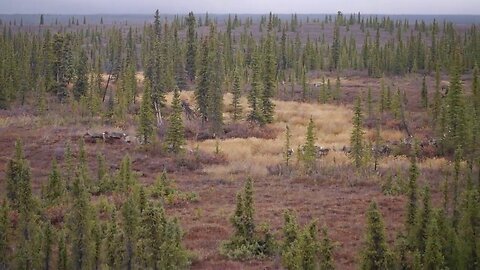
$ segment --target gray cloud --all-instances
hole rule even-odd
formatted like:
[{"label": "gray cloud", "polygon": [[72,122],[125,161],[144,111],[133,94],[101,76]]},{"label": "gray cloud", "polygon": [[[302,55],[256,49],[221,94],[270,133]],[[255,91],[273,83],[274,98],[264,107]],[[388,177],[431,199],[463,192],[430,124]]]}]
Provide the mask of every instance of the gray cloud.
[{"label": "gray cloud", "polygon": [[169,1],[163,0],[139,0],[135,1],[127,0],[0,0],[0,14],[25,13],[75,14],[118,13],[128,14],[135,13],[152,13],[153,10],[158,9],[163,13],[185,13],[192,11],[199,13],[207,12],[214,13],[266,13],[270,11],[277,13],[333,13],[339,10],[345,13],[355,12],[385,14],[463,14],[480,15],[480,0],[460,0],[456,1],[446,0],[397,0],[393,1],[387,0],[342,0],[330,1],[308,0],[173,0]]}]

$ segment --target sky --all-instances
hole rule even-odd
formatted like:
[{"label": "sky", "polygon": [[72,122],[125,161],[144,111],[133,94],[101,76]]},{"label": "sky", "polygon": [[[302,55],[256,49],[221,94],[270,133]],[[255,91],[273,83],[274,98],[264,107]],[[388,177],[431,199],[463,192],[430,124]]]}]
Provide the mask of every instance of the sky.
[{"label": "sky", "polygon": [[283,14],[300,13],[314,14],[323,13],[334,13],[341,11],[346,14],[356,12],[367,14],[459,14],[480,15],[480,0],[360,0],[338,0],[334,1],[314,0],[134,0],[12,0],[0,0],[0,14],[37,14],[41,13],[48,14],[150,14],[156,9],[160,9],[160,13],[183,14],[192,11],[196,13],[202,13],[206,12],[213,13],[266,13],[270,12]]}]

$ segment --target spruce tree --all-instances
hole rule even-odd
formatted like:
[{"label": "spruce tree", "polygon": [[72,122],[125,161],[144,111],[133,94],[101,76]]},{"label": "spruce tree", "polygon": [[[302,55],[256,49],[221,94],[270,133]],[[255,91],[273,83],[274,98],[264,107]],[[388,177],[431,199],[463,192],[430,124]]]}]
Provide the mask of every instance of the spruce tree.
[{"label": "spruce tree", "polygon": [[273,123],[275,104],[271,101],[274,95],[276,83],[276,71],[277,65],[276,60],[276,56],[274,53],[274,39],[269,29],[269,32],[266,39],[264,53],[264,62],[263,91],[261,95],[261,108],[262,114],[266,123]]},{"label": "spruce tree", "polygon": [[431,211],[430,192],[428,186],[426,186],[423,192],[423,207],[418,215],[417,230],[416,235],[417,233],[417,247],[420,254],[424,254],[426,246],[428,234],[428,229],[429,223],[431,219],[431,215],[432,209]]},{"label": "spruce tree", "polygon": [[422,81],[421,95],[422,107],[426,109],[429,105],[428,100],[428,94],[426,82],[426,75],[424,75]]},{"label": "spruce tree", "polygon": [[77,101],[87,93],[88,85],[88,70],[87,63],[88,59],[84,50],[81,50],[81,51],[79,59],[76,70],[76,80],[73,88],[73,92],[74,96]]},{"label": "spruce tree", "polygon": [[410,159],[409,180],[407,188],[407,198],[408,196],[406,219],[406,223],[407,237],[411,245],[414,241],[414,232],[416,224],[416,218],[418,209],[417,196],[418,191],[417,190],[417,179],[419,175],[419,172],[416,161],[416,148],[411,155]]},{"label": "spruce tree", "polygon": [[182,114],[183,112],[181,104],[180,95],[177,87],[174,92],[172,103],[172,114],[170,115],[168,128],[165,140],[165,146],[168,151],[175,154],[181,153],[185,144],[184,126],[183,123]]},{"label": "spruce tree", "polygon": [[134,269],[136,256],[136,246],[138,230],[139,220],[139,212],[135,196],[130,195],[127,200],[123,206],[122,210],[123,222],[123,229],[125,236],[126,262],[125,260],[126,269],[130,270]]},{"label": "spruce tree", "polygon": [[31,194],[30,173],[30,169],[28,164],[24,157],[23,152],[21,141],[17,141],[15,145],[15,154],[13,158],[8,161],[6,171],[6,181],[7,185],[6,189],[7,193],[7,197],[13,209],[19,210],[23,207],[26,209],[30,209],[31,205]]},{"label": "spruce tree", "polygon": [[117,184],[120,190],[121,191],[125,192],[130,190],[131,189],[137,184],[137,180],[133,172],[132,166],[132,162],[129,155],[127,153],[122,160],[121,162],[119,171],[118,176],[118,184]]},{"label": "spruce tree", "polygon": [[478,190],[468,179],[467,186],[463,193],[460,212],[459,224],[457,229],[459,242],[458,249],[459,256],[458,257],[459,264],[458,268],[467,269],[472,269],[477,268],[480,262],[480,252],[478,243],[480,230],[479,221],[480,223],[480,207],[478,203],[480,198],[479,195]]},{"label": "spruce tree", "polygon": [[249,93],[247,97],[249,106],[250,108],[250,112],[247,118],[248,121],[255,122],[261,124],[261,125],[265,123],[265,121],[261,110],[261,106],[259,100],[260,95],[263,91],[263,84],[260,76],[261,74],[261,62],[259,52],[254,52],[252,67],[253,71],[253,76],[251,84],[251,88]]},{"label": "spruce tree", "polygon": [[92,218],[90,206],[90,199],[82,175],[78,175],[75,180],[72,187],[72,206],[70,210],[69,223],[71,236],[71,245],[72,269],[90,269],[91,265],[91,251],[92,245],[91,238]]},{"label": "spruce tree", "polygon": [[99,270],[102,264],[103,244],[102,246],[103,238],[103,230],[100,223],[98,221],[93,225],[92,232],[92,238],[94,243],[93,262],[93,267],[95,270]]},{"label": "spruce tree", "polygon": [[298,234],[298,236],[284,252],[282,255],[282,262],[284,267],[289,270],[296,269],[302,269],[311,270],[318,269],[320,262],[320,244],[317,239],[317,228],[315,220],[309,224],[302,230]]},{"label": "spruce tree", "polygon": [[292,157],[292,152],[290,143],[291,137],[292,136],[288,125],[286,125],[285,136],[284,156],[285,166],[288,169],[290,165],[290,161]]},{"label": "spruce tree", "polygon": [[322,238],[320,244],[320,258],[321,256],[320,265],[320,270],[331,270],[335,269],[334,263],[333,250],[334,248],[332,243],[328,235],[327,228],[328,227],[324,226],[321,231],[322,233]]},{"label": "spruce tree", "polygon": [[367,229],[366,236],[365,245],[362,251],[361,269],[391,269],[392,265],[392,255],[389,250],[388,245],[386,241],[385,230],[382,216],[379,210],[375,201],[370,204],[367,214]]},{"label": "spruce tree", "polygon": [[52,254],[53,240],[54,242],[53,235],[53,227],[49,220],[47,220],[43,226],[44,226],[43,233],[43,239],[42,243],[43,245],[42,250],[43,250],[42,254],[43,262],[44,269],[50,269],[50,268],[52,261]]},{"label": "spruce tree", "polygon": [[360,168],[363,164],[364,154],[364,142],[363,135],[364,137],[363,124],[363,117],[361,109],[361,102],[360,97],[357,97],[354,110],[354,114],[352,122],[353,122],[353,129],[351,135],[350,141],[351,147],[351,158],[356,168]]},{"label": "spruce tree", "polygon": [[125,258],[125,252],[124,248],[125,246],[124,242],[123,233],[120,229],[116,217],[116,212],[114,211],[111,215],[110,219],[106,233],[105,240],[106,245],[105,247],[106,263],[109,267],[114,269],[121,268],[123,264]]},{"label": "spruce tree", "polygon": [[447,97],[448,106],[447,107],[447,141],[449,149],[452,150],[456,149],[458,147],[465,148],[466,129],[465,131],[465,113],[464,115],[465,106],[461,81],[459,67],[455,66],[451,72],[450,85]]},{"label": "spruce tree", "polygon": [[262,258],[272,254],[274,247],[272,236],[266,229],[262,231],[265,238],[261,239],[255,229],[254,217],[253,192],[253,180],[248,177],[243,191],[237,194],[237,202],[234,214],[230,219],[230,220],[234,227],[234,234],[230,239],[222,245],[221,252],[227,256],[234,259]]},{"label": "spruce tree", "polygon": [[39,241],[35,236],[37,232],[36,229],[37,216],[35,207],[36,203],[32,194],[32,190],[30,176],[30,168],[27,162],[24,158],[20,142],[17,142],[16,149],[16,161],[18,166],[16,171],[16,175],[11,178],[18,180],[16,191],[17,193],[15,202],[19,215],[17,229],[17,241],[15,258],[17,267],[23,269],[31,269],[36,267],[40,255],[35,250]]},{"label": "spruce tree", "polygon": [[145,83],[145,88],[143,96],[142,103],[140,108],[139,123],[139,127],[137,133],[140,139],[140,143],[146,144],[151,143],[154,136],[154,131],[155,119],[153,110],[152,106],[151,95],[151,89],[150,85],[147,80]]},{"label": "spruce tree", "polygon": [[332,95],[333,100],[338,101],[340,99],[341,95],[341,83],[340,78],[337,74],[336,82],[335,83],[335,87],[333,92]]},{"label": "spruce tree", "polygon": [[423,269],[435,270],[438,269],[445,269],[445,259],[443,254],[443,250],[442,241],[440,237],[441,233],[438,226],[437,221],[436,215],[433,215],[428,222],[428,229],[426,235],[427,236],[426,241],[425,253],[423,258]]},{"label": "spruce tree", "polygon": [[151,269],[186,269],[189,263],[188,257],[185,248],[181,245],[182,235],[178,223],[167,219],[163,207],[160,205],[157,206],[150,202],[142,214],[141,223],[142,225],[139,232],[139,237],[138,246],[144,268]]},{"label": "spruce tree", "polygon": [[10,256],[9,252],[10,248],[10,241],[11,233],[9,215],[9,207],[6,199],[4,199],[0,208],[0,269],[9,269],[11,260],[10,261]]},{"label": "spruce tree", "polygon": [[66,243],[66,239],[65,232],[62,231],[59,236],[58,251],[58,256],[57,269],[60,270],[65,270],[69,269],[68,266],[69,262],[68,261],[68,255]]},{"label": "spruce tree", "polygon": [[187,42],[186,65],[186,69],[188,77],[190,81],[194,81],[196,73],[196,64],[195,66],[196,60],[197,47],[196,40],[196,20],[195,16],[192,11],[188,14],[187,21],[187,27],[188,25],[187,34],[187,39],[186,44]]},{"label": "spruce tree", "polygon": [[232,101],[231,107],[232,105],[233,113],[233,121],[237,121],[241,119],[242,115],[241,97],[241,93],[240,78],[238,69],[236,68],[234,71],[233,94]]},{"label": "spruce tree", "polygon": [[213,134],[221,134],[223,131],[223,94],[222,87],[224,80],[224,75],[222,53],[220,44],[216,37],[216,32],[214,27],[212,24],[210,32],[210,44],[209,46],[210,50],[209,54],[212,54],[210,63],[211,76],[210,81],[208,107],[208,116],[210,123],[210,128]]},{"label": "spruce tree", "polygon": [[52,205],[56,204],[61,200],[65,193],[65,185],[57,165],[56,159],[52,159],[52,166],[50,174],[48,180],[47,186],[45,187],[45,191],[44,198],[47,204],[48,205]]},{"label": "spruce tree", "polygon": [[309,123],[307,127],[307,131],[306,135],[305,144],[303,147],[303,152],[302,159],[304,163],[306,173],[308,174],[312,174],[316,169],[316,151],[315,144],[316,138],[315,129],[315,125],[311,116],[310,119]]},{"label": "spruce tree", "polygon": [[339,65],[340,57],[341,44],[340,37],[340,32],[339,25],[336,23],[334,27],[333,42],[332,41],[331,51],[330,70],[334,70],[338,69]]},{"label": "spruce tree", "polygon": [[299,232],[299,228],[298,223],[296,217],[292,211],[286,211],[284,214],[284,225],[282,229],[283,234],[283,238],[282,253],[285,253],[289,251],[289,250],[293,244],[298,238]]},{"label": "spruce tree", "polygon": [[475,65],[473,73],[472,84],[472,91],[474,100],[474,104],[476,109],[477,117],[480,117],[480,86],[479,69],[477,65]]}]

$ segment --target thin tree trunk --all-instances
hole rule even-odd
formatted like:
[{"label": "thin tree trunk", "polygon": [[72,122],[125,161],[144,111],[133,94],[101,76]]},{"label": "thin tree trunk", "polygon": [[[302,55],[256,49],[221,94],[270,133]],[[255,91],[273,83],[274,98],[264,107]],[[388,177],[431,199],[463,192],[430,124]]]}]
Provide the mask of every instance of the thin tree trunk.
[{"label": "thin tree trunk", "polygon": [[161,127],[163,124],[163,122],[162,118],[159,104],[156,102],[154,102],[155,111],[157,120],[157,127]]},{"label": "thin tree trunk", "polygon": [[105,102],[105,100],[107,92],[108,87],[111,80],[112,74],[110,73],[108,77],[107,81],[103,95],[102,102]]}]

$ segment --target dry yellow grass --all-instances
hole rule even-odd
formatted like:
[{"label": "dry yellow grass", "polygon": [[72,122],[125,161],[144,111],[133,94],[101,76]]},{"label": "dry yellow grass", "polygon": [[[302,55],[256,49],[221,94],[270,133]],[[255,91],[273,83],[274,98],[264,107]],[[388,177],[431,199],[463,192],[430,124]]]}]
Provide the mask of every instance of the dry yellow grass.
[{"label": "dry yellow grass", "polygon": [[[282,163],[285,140],[284,131],[287,123],[291,131],[291,147],[296,151],[298,146],[304,144],[306,129],[311,116],[315,124],[317,140],[315,145],[339,150],[344,146],[348,146],[352,127],[351,121],[353,113],[349,107],[336,105],[303,103],[275,100],[276,109],[275,122],[269,126],[282,131],[275,139],[269,139],[249,138],[245,139],[237,138],[218,141],[220,150],[226,156],[229,163],[225,165],[217,165],[206,167],[204,171],[214,177],[230,179],[236,179],[237,175],[249,175],[257,177],[267,176],[268,172],[267,167]],[[319,166],[335,166],[348,165],[351,161],[342,151],[334,151],[319,161]],[[406,167],[410,164],[407,157],[387,157],[382,160],[381,167],[387,168]],[[397,141],[405,137],[403,133],[397,130],[381,130],[382,140]],[[209,152],[215,152],[217,140],[207,140],[198,143],[199,149]],[[440,167],[445,165],[446,161],[441,159],[424,161],[420,166],[425,167]],[[193,91],[182,91],[180,99],[187,100],[190,104],[194,104]],[[228,112],[232,99],[232,94],[225,94],[224,99],[224,109]],[[245,115],[248,111],[248,101],[243,96],[241,103]],[[366,138],[373,138],[376,130],[367,130]],[[224,118],[226,123],[230,121],[230,113],[225,113]],[[197,142],[189,142],[189,146],[192,150],[197,146]],[[165,96],[169,105],[172,99],[171,93]],[[294,154],[292,162],[296,163],[296,155]]]},{"label": "dry yellow grass", "polygon": [[[310,117],[314,120],[316,128],[317,145],[330,148],[334,147],[338,149],[348,144],[351,130],[351,120],[352,112],[347,107],[341,106],[310,104],[294,102],[275,101],[276,107],[275,121],[270,127],[283,131],[288,123],[291,131],[291,147],[295,149],[304,143],[306,130]],[[277,138],[268,140],[256,138],[239,139],[239,138],[223,140],[219,142],[220,150],[226,155],[229,165],[217,165],[206,168],[205,172],[217,177],[233,177],[238,174],[245,174],[255,176],[264,176],[268,174],[267,166],[282,163],[285,140],[283,132]],[[332,163],[347,162],[346,156],[342,153],[335,153],[321,161],[325,163]],[[198,143],[201,150],[209,152],[214,152],[216,148],[216,140],[208,140]],[[193,92],[182,92],[181,97],[193,104]],[[225,94],[224,99],[224,105],[227,112],[232,99],[232,94]],[[242,97],[241,102],[245,114],[248,110],[247,99]],[[226,123],[230,120],[230,114],[224,113]],[[190,148],[196,147],[196,142],[191,142]],[[171,102],[171,93],[167,97],[167,102]]]}]

